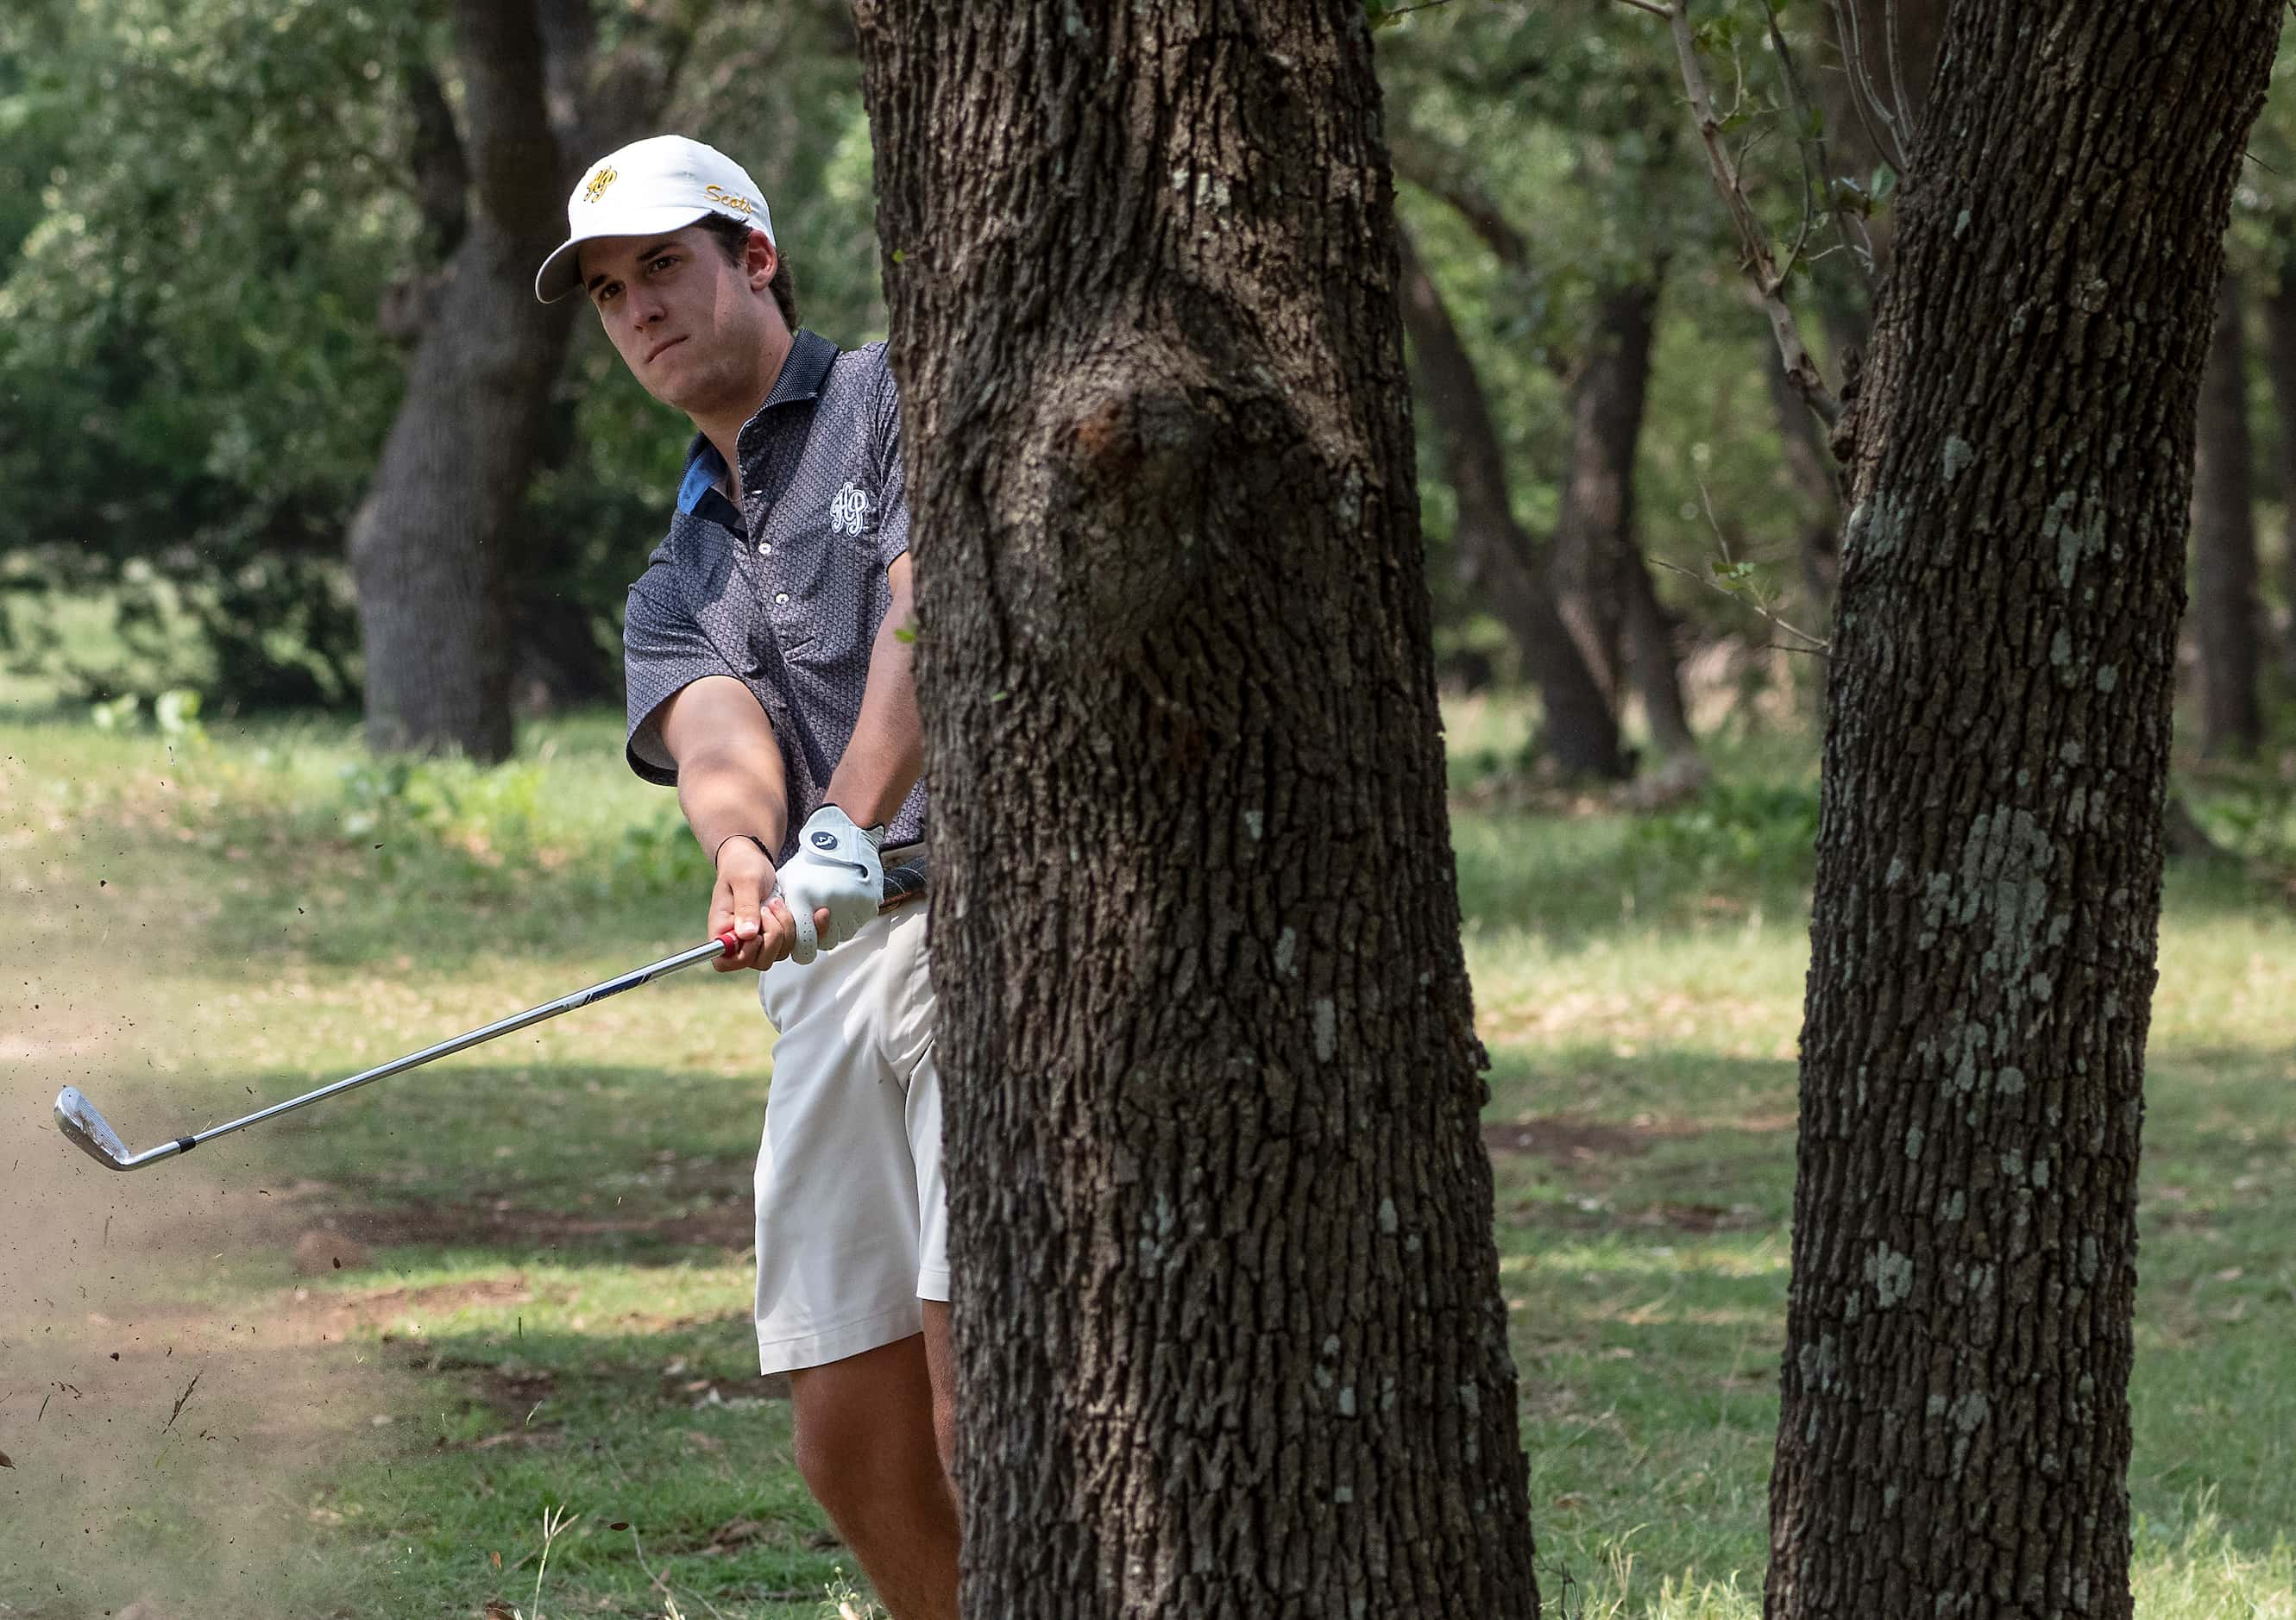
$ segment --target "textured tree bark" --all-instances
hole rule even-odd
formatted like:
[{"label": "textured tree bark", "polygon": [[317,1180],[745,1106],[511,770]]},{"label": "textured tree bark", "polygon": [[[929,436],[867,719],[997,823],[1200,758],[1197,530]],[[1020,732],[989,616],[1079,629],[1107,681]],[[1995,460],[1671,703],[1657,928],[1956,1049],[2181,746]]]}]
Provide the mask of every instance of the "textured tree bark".
[{"label": "textured tree bark", "polygon": [[1540,695],[1544,718],[1543,745],[1565,774],[1620,781],[1630,773],[1611,700],[1560,610],[1549,582],[1548,556],[1513,518],[1505,461],[1479,377],[1436,288],[1406,241],[1401,241],[1401,308],[1426,406],[1433,417],[1457,504],[1456,543],[1468,586],[1488,592],[1492,611],[1507,628]]},{"label": "textured tree bark", "polygon": [[1766,1600],[1771,1616],[2128,1616],[2128,1407],[2143,1057],[2153,983],[2176,625],[2181,609],[2194,417],[2233,183],[2277,43],[2277,0],[2103,9],[2071,0],[1956,5],[1862,394],[1835,634],[1803,1057],[1792,1288]]},{"label": "textured tree bark", "polygon": [[1354,0],[1133,4],[1118,0],[865,0],[857,9],[909,470],[937,872],[931,957],[946,1081],[968,1615],[1070,1616],[1535,1616],[1532,1547],[1479,1109],[1484,1092],[1459,940],[1399,327],[1392,201],[1365,17]]},{"label": "textured tree bark", "polygon": [[2193,528],[2194,628],[2200,665],[2202,749],[2211,756],[2250,756],[2262,745],[2264,729],[2259,685],[2261,647],[2252,449],[2249,420],[2243,290],[2239,275],[2227,270],[2218,289],[2213,333],[2199,397]]}]

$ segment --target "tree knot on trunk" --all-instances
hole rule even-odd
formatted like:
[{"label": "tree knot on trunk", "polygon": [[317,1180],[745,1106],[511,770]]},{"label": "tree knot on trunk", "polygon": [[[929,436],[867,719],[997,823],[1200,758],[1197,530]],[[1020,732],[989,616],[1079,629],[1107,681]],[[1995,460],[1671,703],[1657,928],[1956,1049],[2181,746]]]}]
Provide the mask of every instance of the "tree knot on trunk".
[{"label": "tree knot on trunk", "polygon": [[1199,482],[1206,451],[1204,424],[1194,405],[1178,391],[1122,386],[1074,413],[1067,434],[1066,462],[1077,495],[1087,500],[1128,505],[1141,499],[1164,502],[1190,492]]},{"label": "tree knot on trunk", "polygon": [[1206,601],[1204,585],[1221,530],[1213,515],[1212,443],[1224,418],[1218,406],[1197,397],[1183,356],[1135,344],[1126,351],[1068,368],[1045,390],[1030,453],[1019,462],[1012,510],[1042,513],[1041,535],[1054,544],[1029,545],[1006,560],[1018,569],[1012,597],[1031,639],[1042,648],[1093,649],[1095,658],[1136,644]]}]

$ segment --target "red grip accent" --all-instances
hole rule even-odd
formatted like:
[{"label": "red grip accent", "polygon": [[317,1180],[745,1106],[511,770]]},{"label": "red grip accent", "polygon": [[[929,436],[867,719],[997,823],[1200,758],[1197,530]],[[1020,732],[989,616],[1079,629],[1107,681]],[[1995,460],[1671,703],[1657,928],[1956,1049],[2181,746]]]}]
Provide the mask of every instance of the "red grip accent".
[{"label": "red grip accent", "polygon": [[730,929],[716,937],[726,955],[734,954],[740,947],[740,942],[734,932]]}]

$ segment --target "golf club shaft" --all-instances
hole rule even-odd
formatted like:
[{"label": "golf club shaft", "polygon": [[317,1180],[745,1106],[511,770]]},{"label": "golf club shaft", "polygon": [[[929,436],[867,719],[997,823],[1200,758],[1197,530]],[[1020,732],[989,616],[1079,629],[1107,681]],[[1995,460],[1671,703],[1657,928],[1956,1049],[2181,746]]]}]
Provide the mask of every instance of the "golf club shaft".
[{"label": "golf club shaft", "polygon": [[[390,1076],[396,1075],[555,1017],[723,954],[734,947],[733,936],[727,935],[461,1035],[242,1117],[176,1140],[172,1145],[173,1153],[186,1152],[205,1142]],[[171,1156],[165,1147],[150,1154],[153,1158]]]},{"label": "golf club shaft", "polygon": [[[53,1109],[59,1129],[77,1146],[111,1170],[133,1170],[188,1152],[201,1143],[469,1048],[738,949],[739,939],[730,931],[709,942],[268,1108],[139,1153],[131,1153],[111,1125],[77,1087],[67,1085],[59,1093]],[[914,844],[887,852],[879,911],[888,911],[925,895],[928,870],[923,846]]]}]

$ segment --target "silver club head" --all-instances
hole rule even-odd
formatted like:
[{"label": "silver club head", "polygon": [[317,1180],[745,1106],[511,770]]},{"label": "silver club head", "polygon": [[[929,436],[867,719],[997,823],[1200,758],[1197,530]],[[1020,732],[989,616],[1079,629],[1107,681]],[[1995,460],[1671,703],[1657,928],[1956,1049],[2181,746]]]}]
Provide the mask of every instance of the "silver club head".
[{"label": "silver club head", "polygon": [[78,1088],[68,1085],[60,1092],[53,1107],[58,1126],[69,1140],[98,1162],[113,1170],[129,1169],[133,1157],[115,1131]]}]

